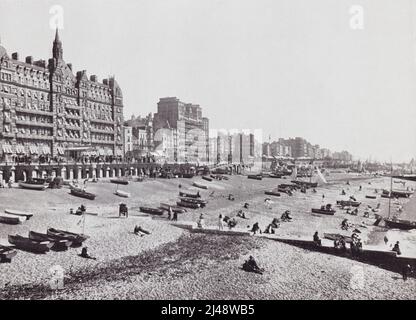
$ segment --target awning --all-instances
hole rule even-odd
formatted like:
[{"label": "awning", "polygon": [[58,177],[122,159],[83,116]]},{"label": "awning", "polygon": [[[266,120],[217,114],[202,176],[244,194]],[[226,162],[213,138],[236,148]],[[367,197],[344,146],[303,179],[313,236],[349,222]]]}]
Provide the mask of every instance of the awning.
[{"label": "awning", "polygon": [[35,146],[30,146],[29,149],[30,153],[33,154],[38,154],[39,152],[38,153],[38,148]]},{"label": "awning", "polygon": [[103,156],[105,155],[105,153],[104,149],[98,149],[98,155]]},{"label": "awning", "polygon": [[13,153],[12,146],[10,145],[2,145],[2,147],[3,153],[7,154],[11,154]]},{"label": "awning", "polygon": [[116,150],[116,155],[118,156],[122,156],[123,154],[121,150]]},{"label": "awning", "polygon": [[24,154],[25,152],[25,147],[21,145],[17,145],[16,148],[16,154]]},{"label": "awning", "polygon": [[113,152],[110,148],[108,151],[107,149],[107,154],[108,156],[112,156],[113,154]]},{"label": "awning", "polygon": [[48,146],[44,146],[43,148],[42,146],[42,153],[46,155],[52,154],[50,152],[50,148]]},{"label": "awning", "polygon": [[57,147],[57,151],[59,155],[64,155],[64,149],[61,147]]}]

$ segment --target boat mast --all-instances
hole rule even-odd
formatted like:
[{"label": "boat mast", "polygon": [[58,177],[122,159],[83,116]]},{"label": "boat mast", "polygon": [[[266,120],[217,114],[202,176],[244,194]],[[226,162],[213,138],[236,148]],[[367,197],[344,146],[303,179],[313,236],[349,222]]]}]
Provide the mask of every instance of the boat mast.
[{"label": "boat mast", "polygon": [[388,218],[390,218],[391,208],[391,202],[392,190],[393,172],[392,159],[391,161],[391,170],[390,174],[391,178],[390,181],[390,186],[389,201]]}]

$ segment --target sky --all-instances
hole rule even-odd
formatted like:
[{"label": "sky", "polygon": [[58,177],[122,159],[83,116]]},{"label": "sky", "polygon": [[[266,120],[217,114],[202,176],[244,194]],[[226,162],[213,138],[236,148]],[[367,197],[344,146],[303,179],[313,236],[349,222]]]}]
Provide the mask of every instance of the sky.
[{"label": "sky", "polygon": [[63,8],[63,25],[60,34],[63,45],[65,62],[73,64],[73,71],[86,70],[89,75],[96,74],[100,80],[114,74],[123,91],[126,117],[156,113],[159,97],[176,96],[185,102],[199,104],[203,109],[203,115],[210,119],[210,128],[262,130],[265,140],[301,136],[313,143],[335,151],[348,150],[357,158],[384,161],[407,161],[416,156],[416,40],[416,3],[412,0],[130,0],[71,0],[61,1],[31,0],[0,0],[0,31],[1,43],[10,53],[18,51],[21,59],[32,54],[36,60],[50,58],[54,31],[49,24],[58,15],[49,12],[55,4]]}]

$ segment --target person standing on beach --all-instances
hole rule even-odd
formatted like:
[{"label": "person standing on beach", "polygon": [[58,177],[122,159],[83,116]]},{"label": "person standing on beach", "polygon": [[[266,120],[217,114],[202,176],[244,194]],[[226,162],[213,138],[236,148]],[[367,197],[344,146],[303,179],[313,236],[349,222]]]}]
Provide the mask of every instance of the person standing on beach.
[{"label": "person standing on beach", "polygon": [[408,276],[411,272],[411,266],[409,264],[405,264],[404,266],[403,264],[402,271],[402,276],[404,281],[406,281],[408,277]]},{"label": "person standing on beach", "polygon": [[178,215],[177,211],[174,211],[173,216],[172,222],[173,221],[177,221],[177,215]]},{"label": "person standing on beach", "polygon": [[222,214],[219,214],[218,223],[219,230],[223,230],[223,218]]}]

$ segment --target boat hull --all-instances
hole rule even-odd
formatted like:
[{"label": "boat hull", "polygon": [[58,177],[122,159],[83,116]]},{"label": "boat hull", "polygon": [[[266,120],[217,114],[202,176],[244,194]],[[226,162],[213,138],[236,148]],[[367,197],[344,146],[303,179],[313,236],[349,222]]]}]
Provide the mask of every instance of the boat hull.
[{"label": "boat hull", "polygon": [[389,228],[394,229],[409,230],[416,229],[416,222],[400,220],[395,221],[387,219],[384,220],[386,226]]},{"label": "boat hull", "polygon": [[74,233],[62,230],[52,228],[48,228],[47,231],[47,235],[52,238],[54,239],[61,240],[67,240],[72,241],[72,246],[81,246],[83,242],[87,240],[88,236],[81,234]]},{"label": "boat hull", "polygon": [[278,192],[269,191],[265,191],[266,196],[267,195],[276,196],[280,196],[280,193]]},{"label": "boat hull", "polygon": [[126,180],[120,179],[110,179],[110,182],[116,184],[127,185],[130,183]]},{"label": "boat hull", "polygon": [[70,192],[72,195],[83,198],[90,200],[94,200],[96,196],[97,195],[84,191],[80,191],[76,189],[71,189]]},{"label": "boat hull", "polygon": [[49,250],[53,245],[53,243],[49,242],[39,242],[31,240],[31,239],[18,236],[9,235],[8,238],[9,243],[13,244],[15,247],[21,250],[36,253],[45,253],[49,251]]},{"label": "boat hull", "polygon": [[314,213],[326,215],[334,215],[336,211],[334,210],[329,210],[315,209],[311,209],[312,213]]},{"label": "boat hull", "polygon": [[18,184],[20,188],[34,190],[40,191],[44,191],[47,187],[47,185],[45,184],[33,184],[21,181],[19,181]]},{"label": "boat hull", "polygon": [[18,216],[25,217],[27,221],[28,220],[32,217],[33,217],[33,213],[26,212],[15,210],[9,209],[5,209],[5,213],[8,214],[16,216]]},{"label": "boat hull", "polygon": [[164,211],[164,210],[156,208],[145,207],[141,207],[139,208],[140,212],[146,213],[154,215],[163,215]]}]

